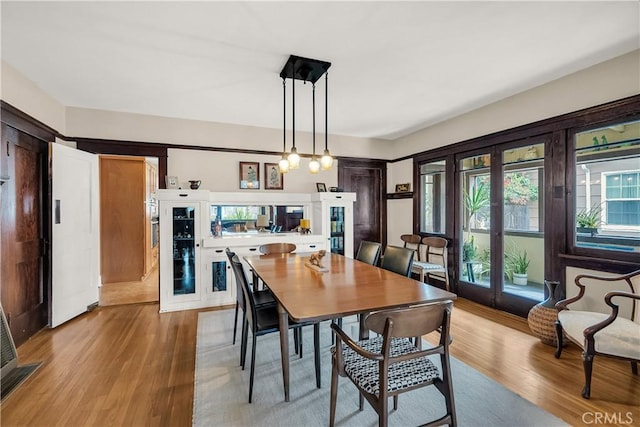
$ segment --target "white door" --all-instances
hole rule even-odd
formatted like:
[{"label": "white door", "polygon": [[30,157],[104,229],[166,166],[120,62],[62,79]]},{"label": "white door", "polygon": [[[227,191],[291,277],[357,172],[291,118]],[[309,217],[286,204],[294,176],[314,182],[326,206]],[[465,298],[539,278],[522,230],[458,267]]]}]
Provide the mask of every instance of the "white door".
[{"label": "white door", "polygon": [[99,296],[99,268],[100,256],[99,219],[99,181],[98,156],[56,143],[50,143],[52,179],[52,296],[51,327],[55,327],[86,311],[88,306],[98,302]]}]

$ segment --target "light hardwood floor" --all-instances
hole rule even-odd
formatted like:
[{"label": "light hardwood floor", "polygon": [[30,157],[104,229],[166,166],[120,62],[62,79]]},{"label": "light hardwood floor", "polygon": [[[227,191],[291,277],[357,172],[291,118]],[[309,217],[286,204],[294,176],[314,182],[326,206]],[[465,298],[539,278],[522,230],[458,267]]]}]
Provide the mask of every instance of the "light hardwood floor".
[{"label": "light hardwood floor", "polygon": [[147,276],[140,281],[124,282],[111,283],[103,284],[100,288],[99,305],[104,306],[139,303],[159,302],[159,265],[157,262]]},{"label": "light hardwood floor", "polygon": [[[17,390],[2,403],[2,426],[164,425],[169,426],[191,426],[197,318],[198,310],[159,314],[157,304],[134,304],[99,308],[81,316],[54,330],[42,331],[18,349],[21,364],[44,360],[43,366]],[[451,348],[454,356],[503,384],[513,391],[573,425],[597,425],[592,414],[597,413],[617,418],[618,425],[629,426],[627,413],[631,413],[632,425],[640,425],[640,377],[632,376],[628,363],[604,358],[596,358],[591,400],[579,397],[584,379],[579,349],[572,345],[568,346],[559,360],[553,358],[553,348],[542,344],[529,333],[526,320],[461,299],[455,303],[452,326],[454,342]]]}]

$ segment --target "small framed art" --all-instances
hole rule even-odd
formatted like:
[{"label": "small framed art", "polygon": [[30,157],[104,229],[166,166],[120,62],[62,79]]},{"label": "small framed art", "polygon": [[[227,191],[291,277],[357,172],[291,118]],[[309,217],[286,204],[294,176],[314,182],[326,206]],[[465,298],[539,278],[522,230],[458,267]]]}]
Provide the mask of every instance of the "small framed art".
[{"label": "small framed art", "polygon": [[176,176],[165,176],[165,180],[166,188],[169,189],[177,189],[179,188],[179,184],[178,177]]},{"label": "small framed art", "polygon": [[320,192],[325,192],[327,191],[325,183],[316,183],[317,191]]},{"label": "small framed art", "polygon": [[264,163],[264,185],[265,189],[270,190],[283,190],[283,175],[279,169],[279,165],[275,163]]},{"label": "small framed art", "polygon": [[397,184],[395,190],[395,192],[399,193],[400,192],[408,192],[412,190],[410,190],[411,184],[409,183],[404,183],[402,184]]},{"label": "small framed art", "polygon": [[259,168],[260,164],[257,162],[239,162],[239,185],[240,189],[260,189],[259,172]]}]

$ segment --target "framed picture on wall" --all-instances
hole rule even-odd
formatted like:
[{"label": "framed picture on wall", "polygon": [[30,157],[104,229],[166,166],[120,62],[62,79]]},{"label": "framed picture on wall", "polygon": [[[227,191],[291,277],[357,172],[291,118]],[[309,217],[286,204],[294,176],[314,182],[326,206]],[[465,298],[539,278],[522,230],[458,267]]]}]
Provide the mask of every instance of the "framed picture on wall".
[{"label": "framed picture on wall", "polygon": [[316,183],[317,191],[320,192],[325,192],[327,191],[325,183]]},{"label": "framed picture on wall", "polygon": [[178,189],[179,187],[178,177],[176,176],[165,176],[165,180],[166,188],[169,189]]},{"label": "framed picture on wall", "polygon": [[259,167],[261,165],[257,162],[239,162],[239,179],[240,189],[260,189],[259,172]]},{"label": "framed picture on wall", "polygon": [[395,191],[398,192],[409,192],[410,190],[411,184],[409,183],[404,183],[402,184],[397,184],[396,187]]},{"label": "framed picture on wall", "polygon": [[283,174],[280,172],[278,163],[264,163],[264,188],[268,190],[283,190]]}]

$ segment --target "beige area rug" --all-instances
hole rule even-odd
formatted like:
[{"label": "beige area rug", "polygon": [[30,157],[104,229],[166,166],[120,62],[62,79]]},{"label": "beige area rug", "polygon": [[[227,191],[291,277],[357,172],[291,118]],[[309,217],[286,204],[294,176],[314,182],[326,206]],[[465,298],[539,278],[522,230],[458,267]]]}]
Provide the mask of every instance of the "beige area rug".
[{"label": "beige area rug", "polygon": [[[253,402],[248,404],[250,347],[247,354],[247,369],[243,372],[239,366],[240,344],[232,345],[233,323],[233,310],[199,313],[195,378],[193,426],[327,426],[329,422],[329,407],[331,362],[330,355],[331,337],[328,322],[321,324],[322,388],[316,389],[313,356],[313,330],[310,326],[304,330],[304,356],[301,360],[295,353],[290,356],[290,402],[284,402],[278,333],[258,337]],[[507,427],[526,426],[563,426],[568,424],[508,390],[496,382],[452,357],[452,373],[458,422],[459,426],[503,426]],[[390,410],[389,421],[390,426],[421,425],[445,414],[444,399],[433,386],[400,395],[398,411]],[[347,378],[340,378],[336,416],[336,426],[377,426],[377,414],[366,402],[363,412],[358,411],[358,392]],[[344,330],[355,334],[357,329],[354,318],[345,319]]]}]

